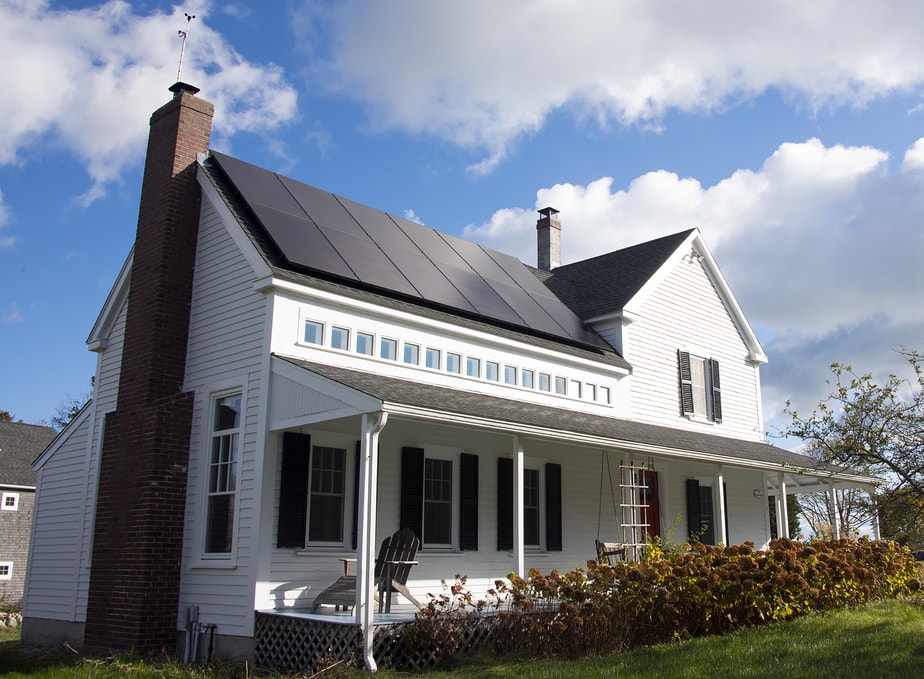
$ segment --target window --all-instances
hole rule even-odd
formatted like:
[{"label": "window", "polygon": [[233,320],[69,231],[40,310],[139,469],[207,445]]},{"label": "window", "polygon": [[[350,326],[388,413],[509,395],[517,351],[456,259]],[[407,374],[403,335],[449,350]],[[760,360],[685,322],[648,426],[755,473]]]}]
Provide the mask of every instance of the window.
[{"label": "window", "polygon": [[440,350],[432,348],[427,348],[425,356],[425,364],[427,368],[439,369],[441,361],[441,354]]},{"label": "window", "polygon": [[467,376],[477,378],[481,376],[481,360],[477,358],[469,357],[466,360],[466,372]]},{"label": "window", "polygon": [[312,451],[310,469],[310,486],[308,516],[308,542],[341,543],[343,538],[343,520],[345,477],[345,465],[346,451],[338,448],[315,446]]},{"label": "window", "polygon": [[540,477],[538,469],[524,469],[524,546],[537,546],[541,545],[540,536]]},{"label": "window", "polygon": [[424,469],[424,514],[422,543],[426,545],[451,545],[452,541],[452,462],[449,460],[425,458]]},{"label": "window", "polygon": [[13,562],[0,562],[0,580],[11,580],[12,578]]},{"label": "window", "polygon": [[517,369],[515,366],[505,365],[504,368],[504,381],[506,384],[515,385],[517,384]]},{"label": "window", "polygon": [[207,513],[205,543],[205,552],[210,553],[230,553],[232,549],[234,516],[239,448],[242,396],[238,393],[219,397],[213,399],[211,447],[208,475]]},{"label": "window", "polygon": [[687,501],[688,538],[691,542],[696,541],[711,545],[716,545],[715,517],[713,493],[713,487],[709,485],[702,485],[695,479],[686,479]]},{"label": "window", "polygon": [[523,387],[532,389],[534,385],[535,374],[533,370],[523,369],[521,372],[521,383]]},{"label": "window", "polygon": [[605,386],[600,386],[600,402],[607,404],[611,404],[611,392],[610,388]]},{"label": "window", "polygon": [[722,418],[721,393],[718,361],[699,357],[684,351],[678,351],[678,360],[680,380],[681,412],[684,416],[701,418],[716,422],[721,422]]},{"label": "window", "polygon": [[369,355],[369,356],[373,355],[374,341],[374,336],[371,334],[363,332],[357,332],[356,339],[356,352],[360,354]]},{"label": "window", "polygon": [[423,548],[471,550],[478,550],[478,520],[479,508],[478,485],[478,455],[467,453],[440,457],[426,454],[423,448],[403,447],[401,459],[400,507],[399,524],[412,530],[420,537]]},{"label": "window", "polygon": [[456,353],[447,352],[446,359],[446,372],[461,374],[461,355]]},{"label": "window", "polygon": [[551,389],[551,378],[549,374],[539,373],[539,389],[542,391],[549,392]]},{"label": "window", "polygon": [[412,365],[419,365],[419,346],[415,344],[404,343],[404,363]]},{"label": "window", "polygon": [[384,359],[393,361],[397,360],[397,341],[393,339],[382,338],[380,344],[380,357]]},{"label": "window", "polygon": [[487,361],[485,365],[485,379],[492,381],[499,381],[499,363]]},{"label": "window", "polygon": [[573,393],[572,395],[576,398],[582,398],[583,390],[583,386],[581,382],[577,380],[572,380],[571,384],[572,384]]},{"label": "window", "polygon": [[306,343],[317,344],[323,344],[323,329],[324,327],[322,323],[311,321],[305,321],[303,341]]},{"label": "window", "polygon": [[597,388],[595,384],[586,383],[586,398],[591,401],[596,401],[597,397]]},{"label": "window", "polygon": [[567,380],[565,377],[557,376],[555,378],[555,393],[559,395],[567,395]]},{"label": "window", "polygon": [[350,332],[349,329],[335,326],[331,328],[331,347],[335,349],[345,350],[349,349]]},{"label": "window", "polygon": [[17,493],[4,492],[0,498],[0,510],[11,511],[17,511],[19,502],[19,494]]}]

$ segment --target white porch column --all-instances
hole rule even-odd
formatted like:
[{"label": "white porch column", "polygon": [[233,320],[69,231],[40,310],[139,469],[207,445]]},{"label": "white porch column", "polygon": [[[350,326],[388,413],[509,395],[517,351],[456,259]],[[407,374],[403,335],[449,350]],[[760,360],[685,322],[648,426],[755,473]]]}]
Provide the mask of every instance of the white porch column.
[{"label": "white porch column", "polygon": [[789,538],[789,521],[785,477],[783,472],[778,472],[778,483],[777,508],[778,536]]},{"label": "white porch column", "polygon": [[870,492],[869,494],[874,504],[874,509],[871,518],[871,526],[873,534],[873,538],[877,541],[881,539],[878,505]]},{"label": "white porch column", "polygon": [[727,511],[725,499],[724,484],[724,473],[722,465],[718,465],[716,477],[716,490],[718,498],[718,518],[719,530],[715,533],[719,540],[723,545],[728,546],[727,523]]},{"label": "white porch column", "polygon": [[354,612],[356,623],[360,626],[363,639],[363,650],[366,669],[375,672],[377,668],[373,655],[374,628],[373,621],[374,609],[374,573],[376,553],[375,545],[376,539],[375,531],[377,500],[378,438],[387,421],[387,412],[382,412],[375,414],[362,414],[362,434],[359,463],[360,467],[357,534],[356,593]]},{"label": "white porch column", "polygon": [[832,528],[832,534],[833,538],[838,539],[841,537],[841,529],[839,513],[839,508],[835,484],[832,481],[828,494],[831,506]]},{"label": "white porch column", "polygon": [[513,533],[514,543],[514,572],[521,577],[525,577],[524,539],[524,509],[523,505],[524,495],[523,479],[525,462],[523,445],[519,436],[515,435],[513,441],[514,465],[514,491],[513,495],[514,509],[514,529]]}]

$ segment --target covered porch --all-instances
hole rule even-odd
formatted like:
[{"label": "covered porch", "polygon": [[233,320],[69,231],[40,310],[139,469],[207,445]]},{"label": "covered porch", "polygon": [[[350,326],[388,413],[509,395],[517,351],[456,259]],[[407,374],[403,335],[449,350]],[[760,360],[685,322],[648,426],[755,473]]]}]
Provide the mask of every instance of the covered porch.
[{"label": "covered porch", "polygon": [[[273,414],[270,431],[329,431],[358,439],[355,523],[357,572],[355,607],[349,612],[272,609],[258,606],[256,628],[257,657],[264,660],[287,654],[317,653],[320,644],[332,649],[358,648],[364,664],[373,670],[400,630],[412,624],[416,609],[398,604],[390,617],[378,615],[372,576],[379,538],[416,520],[404,510],[410,502],[402,489],[410,448],[422,458],[450,459],[453,483],[452,537],[447,544],[425,545],[408,583],[422,602],[456,574],[466,575],[476,596],[512,571],[524,575],[530,568],[568,570],[595,558],[594,538],[639,547],[647,534],[682,543],[689,537],[695,496],[701,523],[713,528],[713,541],[729,544],[751,540],[760,548],[771,537],[767,496],[779,497],[782,532],[788,524],[784,496],[792,487],[831,484],[869,484],[875,480],[840,470],[815,468],[807,458],[760,442],[733,439],[525,403],[346,369],[274,357]],[[315,592],[336,579],[321,561],[336,560],[305,548],[294,556],[290,569],[307,573]],[[474,461],[476,485],[465,488],[463,465]],[[267,580],[291,579],[291,573],[271,572]],[[419,522],[415,530],[426,533],[426,526]],[[504,494],[509,472],[510,496]]]}]

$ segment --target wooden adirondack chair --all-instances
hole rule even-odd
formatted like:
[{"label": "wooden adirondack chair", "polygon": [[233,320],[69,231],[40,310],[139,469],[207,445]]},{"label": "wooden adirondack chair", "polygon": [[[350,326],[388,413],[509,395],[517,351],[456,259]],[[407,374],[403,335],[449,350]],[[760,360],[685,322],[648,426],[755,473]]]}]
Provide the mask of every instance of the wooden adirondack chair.
[{"label": "wooden adirondack chair", "polygon": [[604,562],[611,566],[616,564],[619,561],[623,561],[626,559],[627,551],[626,545],[619,543],[595,541],[598,562],[602,563]]},{"label": "wooden adirondack chair", "polygon": [[[419,562],[414,559],[421,543],[412,530],[405,528],[398,531],[382,542],[375,564],[374,579],[377,592],[375,597],[379,604],[379,612],[390,612],[392,592],[398,592],[420,609],[423,605],[411,594],[406,585],[410,569]],[[343,559],[345,574],[316,596],[312,605],[312,612],[316,612],[321,605],[350,608],[355,605],[356,588],[355,559]]]}]

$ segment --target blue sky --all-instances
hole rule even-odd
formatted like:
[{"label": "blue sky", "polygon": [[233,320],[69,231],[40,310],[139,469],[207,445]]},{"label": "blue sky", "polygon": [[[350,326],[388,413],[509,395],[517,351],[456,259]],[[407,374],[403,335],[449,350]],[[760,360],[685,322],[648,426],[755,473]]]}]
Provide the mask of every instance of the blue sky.
[{"label": "blue sky", "polygon": [[549,204],[561,211],[564,262],[580,259],[698,225],[771,360],[762,370],[766,428],[775,428],[787,398],[804,412],[824,396],[832,360],[878,374],[905,368],[895,349],[924,349],[924,2],[889,0],[878,2],[731,1],[434,2],[426,0],[273,2],[254,10],[247,3],[55,2],[0,0],[0,55],[8,66],[0,71],[0,346],[0,408],[27,422],[49,421],[62,402],[88,392],[96,360],[84,343],[133,241],[148,115],[170,97],[167,89],[176,79],[186,12],[197,15],[190,25],[181,76],[216,105],[212,147],[311,184],[535,262],[535,210]]}]

